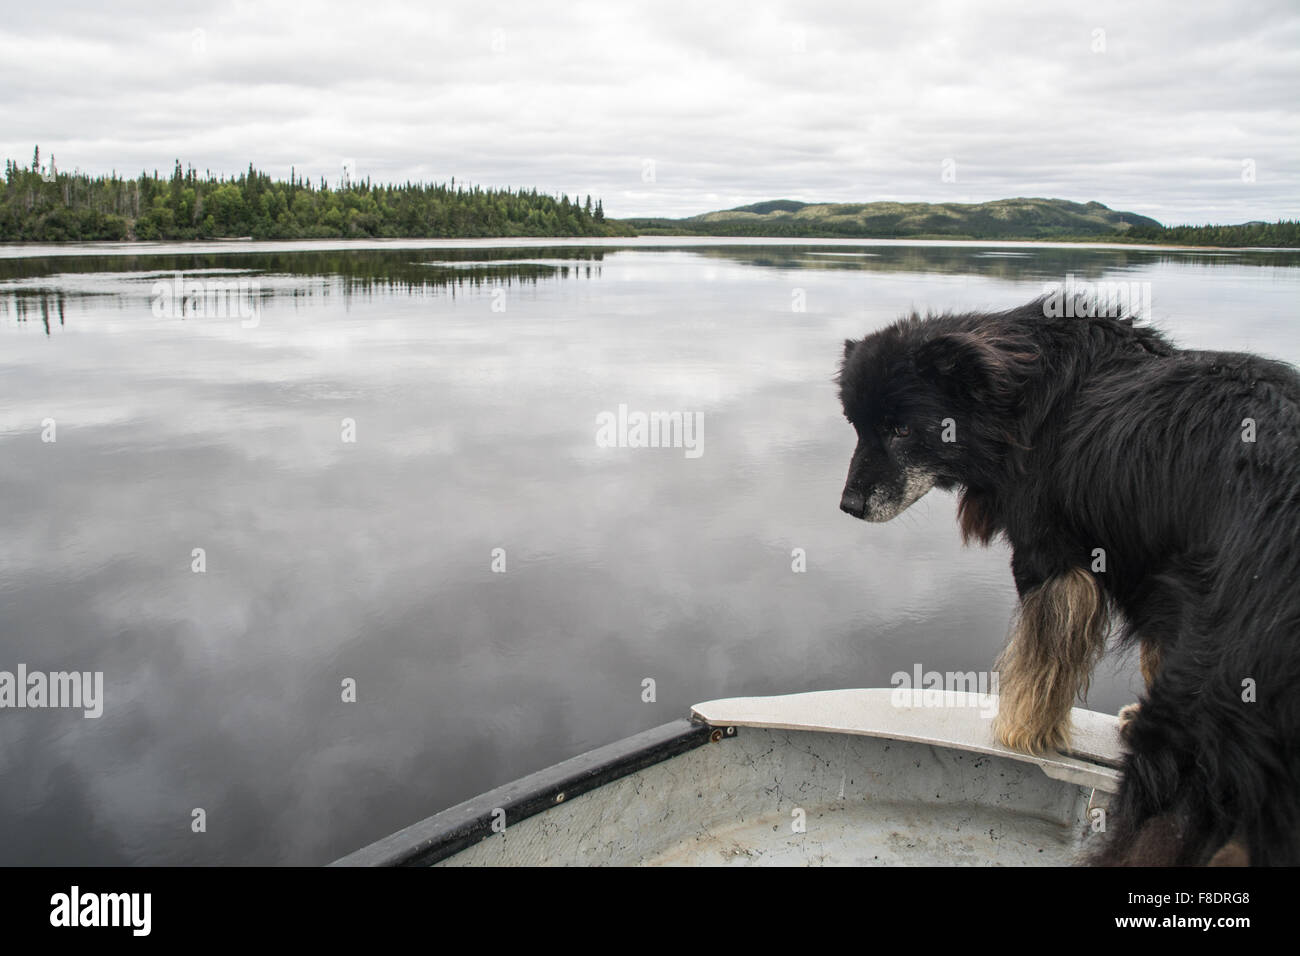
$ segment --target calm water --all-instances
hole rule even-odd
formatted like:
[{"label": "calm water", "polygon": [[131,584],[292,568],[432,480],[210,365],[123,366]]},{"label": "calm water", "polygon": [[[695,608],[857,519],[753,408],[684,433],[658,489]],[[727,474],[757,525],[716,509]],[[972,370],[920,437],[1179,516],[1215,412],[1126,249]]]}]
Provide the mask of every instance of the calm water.
[{"label": "calm water", "polygon": [[[832,380],[842,343],[916,308],[1012,307],[1061,279],[1150,282],[1154,320],[1185,346],[1248,349],[1300,363],[1300,255],[1281,253],[1214,254],[1072,248],[846,244],[499,248],[487,243],[464,249],[279,247],[269,252],[152,248],[149,255],[0,256],[0,669],[103,671],[103,717],[66,710],[0,710],[0,863],[323,863],[468,796],[574,754],[685,714],[691,702],[718,697],[887,684],[895,670],[987,670],[997,653],[1015,602],[1005,549],[963,550],[950,497],[935,491],[890,525],[859,524],[837,510],[854,434],[840,416]],[[598,447],[596,416],[619,408],[703,414],[703,451]],[[256,282],[257,324],[200,312],[154,315],[150,293],[177,270],[195,281]],[[1089,704],[1111,712],[1134,697],[1134,662],[1111,657],[1102,665]],[[791,571],[794,548],[806,551],[807,573]],[[195,808],[206,812],[206,833],[191,831]],[[493,573],[493,549],[504,549],[505,573]],[[656,702],[641,700],[645,679],[655,680]],[[194,573],[194,548],[204,549],[206,571]]]}]

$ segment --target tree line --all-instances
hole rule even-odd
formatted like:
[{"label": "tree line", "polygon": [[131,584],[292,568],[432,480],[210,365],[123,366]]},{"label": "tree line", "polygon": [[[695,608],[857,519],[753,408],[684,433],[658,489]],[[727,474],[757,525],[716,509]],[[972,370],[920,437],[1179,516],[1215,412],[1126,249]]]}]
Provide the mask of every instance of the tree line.
[{"label": "tree line", "polygon": [[177,160],[169,178],[143,172],[137,177],[58,172],[54,156],[45,165],[36,147],[30,168],[6,159],[0,202],[0,241],[178,240],[247,237],[260,239],[403,238],[632,235],[631,229],[605,217],[602,200],[551,195],[533,190],[498,189],[443,183],[372,184],[369,178],[331,188],[323,178],[315,183],[291,170],[288,181],[275,180],[250,165],[247,171],[231,178],[202,174]]},{"label": "tree line", "polygon": [[1234,247],[1274,247],[1291,248],[1300,247],[1300,220],[1279,220],[1271,223],[1258,221],[1237,225],[1195,225],[1163,226],[1158,229],[1147,227],[1133,227],[1126,233],[1126,238],[1137,240],[1173,244]]},{"label": "tree line", "polygon": [[[29,167],[6,159],[0,198],[0,241],[180,240],[246,237],[259,239],[413,238],[632,236],[642,234],[855,238],[915,238],[923,233],[886,218],[868,222],[699,221],[655,219],[608,220],[600,199],[548,195],[533,189],[499,189],[443,183],[372,184],[369,178],[332,187],[322,178],[314,182],[291,170],[288,181],[276,180],[251,165],[237,177],[216,176],[176,162],[169,178],[143,172],[136,177],[58,172],[54,156],[44,165],[37,146]],[[1190,245],[1300,247],[1300,221],[1281,220],[1233,225],[1167,226],[1137,222],[1118,235],[1067,235],[1068,226],[1009,235],[1006,222],[986,230],[971,225],[945,237],[1140,242]]]}]

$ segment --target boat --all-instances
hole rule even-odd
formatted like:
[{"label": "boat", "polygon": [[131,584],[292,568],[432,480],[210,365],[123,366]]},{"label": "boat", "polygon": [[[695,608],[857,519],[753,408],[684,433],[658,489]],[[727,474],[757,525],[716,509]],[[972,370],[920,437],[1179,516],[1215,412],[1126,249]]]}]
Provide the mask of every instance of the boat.
[{"label": "boat", "polygon": [[867,688],[714,700],[692,706],[689,715],[549,767],[447,809],[335,861],[334,866],[734,865],[1069,865],[1104,826],[1105,808],[1119,781],[1122,750],[1115,716],[1074,708],[1070,753],[1026,754],[1003,747],[991,735],[997,696],[960,691]]}]

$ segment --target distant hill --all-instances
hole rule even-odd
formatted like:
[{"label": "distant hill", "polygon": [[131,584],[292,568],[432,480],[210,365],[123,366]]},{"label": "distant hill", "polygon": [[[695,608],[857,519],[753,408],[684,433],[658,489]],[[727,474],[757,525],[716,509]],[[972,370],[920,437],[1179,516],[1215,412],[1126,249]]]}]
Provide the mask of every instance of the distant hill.
[{"label": "distant hill", "polygon": [[1132,230],[1153,235],[1164,229],[1156,220],[1130,212],[1115,211],[1096,201],[1083,204],[1064,200],[1039,198],[1016,198],[975,204],[874,202],[868,203],[806,203],[790,200],[775,200],[679,219],[631,219],[621,220],[644,234],[700,234],[735,236],[990,239],[1121,238]]},{"label": "distant hill", "polygon": [[[790,200],[770,200],[745,206],[737,207],[729,212],[743,212],[760,214],[766,214],[774,212],[792,212],[806,207],[811,204]],[[691,217],[699,220],[703,216]]]}]

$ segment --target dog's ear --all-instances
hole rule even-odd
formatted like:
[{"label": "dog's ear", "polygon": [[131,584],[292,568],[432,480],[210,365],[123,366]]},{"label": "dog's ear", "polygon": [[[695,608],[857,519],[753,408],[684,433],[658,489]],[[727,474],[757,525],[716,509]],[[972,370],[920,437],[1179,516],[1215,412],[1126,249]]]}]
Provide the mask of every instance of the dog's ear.
[{"label": "dog's ear", "polygon": [[937,381],[954,392],[968,395],[980,401],[997,401],[1006,399],[1015,392],[1024,356],[1001,347],[994,338],[972,331],[956,331],[939,334],[923,342],[913,354],[918,374]]},{"label": "dog's ear", "polygon": [[859,343],[858,341],[850,339],[845,339],[844,344],[844,351],[843,355],[845,362],[849,359],[852,353]]}]

